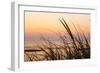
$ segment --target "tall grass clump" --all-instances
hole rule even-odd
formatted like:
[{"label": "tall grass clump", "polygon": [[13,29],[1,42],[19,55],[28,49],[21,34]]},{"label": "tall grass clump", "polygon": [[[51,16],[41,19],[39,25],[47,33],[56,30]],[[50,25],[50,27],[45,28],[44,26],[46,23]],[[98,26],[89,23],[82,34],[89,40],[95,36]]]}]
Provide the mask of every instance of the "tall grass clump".
[{"label": "tall grass clump", "polygon": [[[72,44],[70,45],[72,45],[74,49],[74,54],[73,52],[74,56],[73,58],[77,59],[84,58],[90,58],[90,46],[88,41],[85,35],[81,30],[80,28],[80,30],[82,34],[82,36],[78,34],[80,33],[78,31],[74,24],[73,25],[77,33],[77,37],[73,35],[73,34],[70,27],[69,27],[67,23],[64,19],[65,18],[60,19],[59,20],[65,29],[68,34],[65,35],[69,36],[72,42]],[[85,41],[85,45],[84,43]],[[66,43],[66,45],[67,45],[67,44]]]}]

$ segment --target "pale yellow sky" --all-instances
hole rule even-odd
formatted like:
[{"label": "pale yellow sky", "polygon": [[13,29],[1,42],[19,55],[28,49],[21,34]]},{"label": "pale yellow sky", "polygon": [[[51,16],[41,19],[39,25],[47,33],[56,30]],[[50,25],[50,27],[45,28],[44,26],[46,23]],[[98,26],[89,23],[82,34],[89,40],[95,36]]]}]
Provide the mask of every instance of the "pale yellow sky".
[{"label": "pale yellow sky", "polygon": [[80,26],[85,33],[90,33],[90,15],[88,14],[75,14],[61,13],[56,13],[42,12],[25,12],[25,36],[29,36],[36,35],[39,33],[50,35],[56,34],[53,32],[57,32],[57,31],[61,32],[65,31],[65,30],[60,21],[58,20],[61,19],[63,17],[70,26],[72,31],[73,31],[75,34],[74,29],[71,22],[72,21],[77,28],[77,24]]}]

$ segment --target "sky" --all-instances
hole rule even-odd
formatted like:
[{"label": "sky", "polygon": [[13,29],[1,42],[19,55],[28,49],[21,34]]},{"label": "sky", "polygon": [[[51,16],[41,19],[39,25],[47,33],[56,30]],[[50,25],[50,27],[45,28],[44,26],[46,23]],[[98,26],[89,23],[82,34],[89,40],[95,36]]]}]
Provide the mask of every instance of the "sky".
[{"label": "sky", "polygon": [[73,22],[76,27],[80,27],[85,34],[89,34],[90,32],[90,15],[88,14],[79,14],[69,13],[71,14],[67,13],[59,13],[43,12],[32,12],[26,11],[25,14],[25,40],[31,40],[29,41],[34,40],[39,40],[39,39],[41,35],[54,39],[58,38],[57,37],[56,33],[59,31],[61,34],[64,34],[66,30],[65,29],[62,25],[60,21],[58,20],[64,18],[66,22],[67,22],[71,29],[74,34],[76,34],[76,32],[73,26]]}]

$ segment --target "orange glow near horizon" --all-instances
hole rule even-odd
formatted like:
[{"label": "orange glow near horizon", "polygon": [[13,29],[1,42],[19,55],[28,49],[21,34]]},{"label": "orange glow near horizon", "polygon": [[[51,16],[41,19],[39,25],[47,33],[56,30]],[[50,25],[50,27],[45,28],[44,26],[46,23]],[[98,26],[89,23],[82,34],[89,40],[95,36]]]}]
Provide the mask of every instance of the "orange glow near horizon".
[{"label": "orange glow near horizon", "polygon": [[54,35],[56,31],[57,32],[58,31],[62,33],[65,31],[65,28],[64,28],[59,20],[60,19],[63,17],[68,24],[69,24],[72,29],[70,29],[74,31],[72,32],[75,33],[73,28],[72,23],[73,22],[76,27],[77,25],[77,23],[84,32],[85,33],[90,33],[90,15],[88,14],[75,14],[61,13],[56,13],[42,12],[25,12],[25,36],[28,36],[40,33],[50,35]]}]

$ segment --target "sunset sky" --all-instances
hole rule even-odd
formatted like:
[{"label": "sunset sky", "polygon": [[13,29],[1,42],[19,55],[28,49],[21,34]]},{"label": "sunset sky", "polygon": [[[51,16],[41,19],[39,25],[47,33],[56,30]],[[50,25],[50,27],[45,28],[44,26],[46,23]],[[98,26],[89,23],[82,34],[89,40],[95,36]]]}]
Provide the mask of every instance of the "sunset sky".
[{"label": "sunset sky", "polygon": [[77,24],[79,25],[84,32],[86,34],[90,33],[90,15],[88,14],[74,14],[62,13],[58,13],[42,12],[25,12],[25,40],[31,40],[38,39],[40,35],[41,34],[49,36],[55,39],[56,35],[55,33],[58,31],[63,34],[65,32],[65,28],[64,28],[59,20],[60,19],[63,17],[72,29],[71,29],[75,35],[74,27],[73,29],[72,23],[72,21],[77,28]]}]

